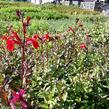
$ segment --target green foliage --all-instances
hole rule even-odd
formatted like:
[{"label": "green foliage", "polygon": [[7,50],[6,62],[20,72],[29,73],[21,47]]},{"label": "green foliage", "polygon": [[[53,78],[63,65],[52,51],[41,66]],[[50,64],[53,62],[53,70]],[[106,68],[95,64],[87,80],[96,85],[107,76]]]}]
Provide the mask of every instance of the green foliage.
[{"label": "green foliage", "polygon": [[[73,11],[79,15],[80,9],[74,8],[71,12],[72,7],[67,7],[47,5],[42,5],[41,7],[32,5],[34,6],[26,9],[26,16],[30,15],[34,18],[31,22],[31,24],[28,28],[30,36],[35,33],[44,34],[45,31],[50,31],[51,33],[52,40],[42,45],[39,49],[35,50],[34,51],[31,47],[32,53],[28,51],[27,56],[31,55],[33,56],[28,58],[29,63],[29,67],[33,66],[32,70],[34,72],[30,82],[27,92],[27,96],[28,102],[31,102],[32,106],[36,109],[109,109],[109,72],[109,41],[109,22],[108,18],[100,16],[75,15],[72,19]],[[0,74],[1,72],[0,81],[1,84],[3,80],[2,74],[11,75],[14,69],[16,69],[14,72],[12,77],[11,87],[16,90],[15,88],[17,86],[18,89],[20,82],[18,81],[19,75],[15,78],[14,73],[19,74],[21,71],[20,61],[21,55],[18,48],[14,53],[10,53],[5,50],[5,52],[1,52],[0,54],[4,55],[7,54],[9,58],[3,58],[3,63],[0,62]],[[18,20],[12,16],[14,18],[9,17],[8,19],[4,17],[6,19],[6,23],[4,20],[0,22],[1,25],[0,30],[1,30],[0,35],[7,31],[6,27],[12,23],[13,27],[17,30],[21,25],[20,23],[16,23],[16,21],[12,22],[7,22],[13,19]],[[7,9],[2,9],[3,12],[6,12],[6,17],[14,13],[14,8],[7,10],[11,7],[5,8]],[[72,26],[72,29],[76,31],[75,33],[70,32],[68,33],[63,33],[62,31],[67,31],[69,26]],[[71,17],[70,19],[62,18],[60,13],[65,14],[62,13],[67,13],[65,16],[67,15]],[[88,49],[81,49],[80,47],[81,43],[85,43],[87,48]],[[75,22],[76,17],[80,18],[83,20],[77,24]],[[83,23],[83,27],[79,27],[79,23]],[[82,14],[90,13],[83,10]],[[52,11],[53,9],[53,13],[59,13],[53,16]],[[89,36],[89,39],[86,38],[87,32]],[[9,59],[10,63],[8,66],[7,61]],[[56,20],[56,16],[58,16],[59,20]],[[20,9],[24,10],[24,6],[22,9],[20,6],[19,10]],[[90,12],[95,15],[95,12]],[[42,20],[35,20],[40,18]],[[49,18],[51,20],[45,20]],[[15,87],[12,83],[15,83]],[[0,16],[3,20],[2,16]],[[5,13],[2,14],[5,15]]]},{"label": "green foliage", "polygon": [[35,19],[56,19],[54,20],[61,19],[67,19],[73,17],[75,15],[79,15],[77,14],[84,15],[88,15],[86,14],[95,15],[99,15],[99,13],[98,12],[94,12],[85,10],[80,11],[82,10],[76,7],[68,6],[62,6],[56,5],[58,6],[52,5],[44,5],[38,6],[40,5],[34,5],[30,3],[20,2],[13,2],[15,3],[9,2],[0,2],[0,18],[1,20],[10,21],[18,20],[18,19],[15,14],[16,9],[17,10],[21,10],[25,11],[26,15],[26,16],[30,16]]},{"label": "green foliage", "polygon": [[[36,66],[34,70],[34,74],[32,79],[32,83],[30,86],[30,90],[28,90],[28,91],[32,97],[28,99],[32,101],[33,101],[34,106],[38,106],[42,109],[56,109],[54,108],[61,109],[104,109],[102,108],[108,109],[109,98],[108,95],[109,78],[108,69],[108,62],[109,58],[108,53],[109,48],[108,45],[109,44],[108,39],[109,32],[107,23],[103,24],[98,22],[96,22],[90,30],[90,35],[91,40],[88,42],[84,42],[86,41],[85,36],[85,29],[81,28],[74,34],[75,33],[71,33],[68,35],[61,35],[63,36],[61,37],[66,36],[60,40],[56,40],[56,42],[50,42],[46,45],[44,45],[44,47],[41,53],[40,54],[38,49],[36,56],[37,54],[38,59],[36,62]],[[80,50],[79,45],[83,42],[87,43],[87,50]],[[48,54],[48,58],[46,57]]]}]

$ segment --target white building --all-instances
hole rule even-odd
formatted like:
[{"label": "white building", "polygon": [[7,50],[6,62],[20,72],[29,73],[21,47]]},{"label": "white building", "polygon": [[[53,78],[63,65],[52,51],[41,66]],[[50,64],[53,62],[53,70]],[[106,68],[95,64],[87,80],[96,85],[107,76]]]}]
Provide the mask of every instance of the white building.
[{"label": "white building", "polygon": [[[50,3],[53,2],[54,0],[29,0],[31,2],[35,4],[44,4],[44,3]],[[109,0],[81,0],[81,1],[83,1],[83,2],[95,2],[95,1],[109,2]],[[71,1],[71,0],[60,0],[61,1],[61,3],[67,4],[66,3],[69,4],[69,1]],[[72,3],[75,4],[75,3],[77,4],[78,1],[80,0],[72,0]],[[68,2],[68,3],[67,3]]]},{"label": "white building", "polygon": [[42,4],[50,2],[53,2],[53,0],[31,0],[32,3],[38,4]]}]

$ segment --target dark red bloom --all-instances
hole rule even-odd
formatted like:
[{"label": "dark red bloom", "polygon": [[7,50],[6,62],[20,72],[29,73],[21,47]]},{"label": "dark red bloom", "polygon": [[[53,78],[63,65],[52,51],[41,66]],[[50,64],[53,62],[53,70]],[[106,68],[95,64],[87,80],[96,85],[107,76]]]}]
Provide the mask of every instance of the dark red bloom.
[{"label": "dark red bloom", "polygon": [[46,39],[44,40],[49,40],[50,37],[48,32],[47,34],[45,34],[44,38]]},{"label": "dark red bloom", "polygon": [[37,40],[39,38],[39,34],[36,34],[32,37],[35,38]]},{"label": "dark red bloom", "polygon": [[43,37],[39,38],[41,41],[43,44],[45,41],[49,41],[50,38],[49,33],[45,34]]},{"label": "dark red bloom", "polygon": [[36,48],[36,50],[39,46],[39,44],[35,38],[27,38],[26,41],[26,45],[33,44],[34,48]]},{"label": "dark red bloom", "polygon": [[86,47],[85,43],[82,43],[80,46],[81,49],[86,49]]}]

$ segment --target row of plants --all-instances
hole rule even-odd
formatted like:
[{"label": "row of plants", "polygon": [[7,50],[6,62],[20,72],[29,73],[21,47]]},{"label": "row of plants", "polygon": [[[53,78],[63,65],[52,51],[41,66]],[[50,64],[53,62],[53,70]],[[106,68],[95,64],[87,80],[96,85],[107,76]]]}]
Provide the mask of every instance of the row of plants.
[{"label": "row of plants", "polygon": [[[81,19],[84,23],[84,27],[89,28],[93,28],[94,23],[97,22],[104,22],[104,23],[109,19],[102,16],[95,16],[97,17],[93,16],[89,16],[91,17],[82,15],[80,16],[81,15],[76,16],[73,16],[73,18],[71,19],[57,19],[59,20],[51,19],[48,20],[44,19],[38,19],[40,20],[36,19],[32,19],[31,17],[31,23],[28,29],[29,29],[29,32],[27,33],[31,34],[36,33],[40,31],[42,32],[46,30],[48,30],[52,33],[54,34],[55,33],[66,31],[66,27],[67,28],[72,25],[75,21],[75,20],[77,17]],[[20,28],[21,24],[20,22],[12,21],[8,22],[10,21],[0,21],[0,26],[1,24],[0,29],[1,33],[0,34],[1,35],[7,31],[7,27],[10,25],[12,25],[15,29],[16,30]]]},{"label": "row of plants", "polygon": [[0,8],[15,7],[28,6],[33,6],[34,8],[35,5],[29,2],[16,2],[12,1],[14,2],[9,2],[8,0],[6,1],[0,1]]},{"label": "row of plants", "polygon": [[31,16],[31,18],[38,19],[56,19],[54,20],[59,19],[61,19],[66,18],[64,19],[68,18],[67,19],[71,16],[65,14],[53,11],[49,10],[43,10],[39,8],[31,7],[19,7],[21,8],[17,7],[10,7],[12,8],[7,8],[3,9],[5,8],[0,9],[0,15],[1,13],[0,19],[6,21],[14,21],[19,19],[15,16],[15,10],[19,9],[20,10],[25,10],[25,14],[27,11],[27,15]]},{"label": "row of plants", "polygon": [[109,53],[108,55],[109,47],[109,27],[108,22],[100,22],[96,20],[93,21],[93,27],[89,29],[85,27],[83,22],[78,18],[76,18],[74,24],[65,29],[67,31],[56,33],[50,33],[49,30],[45,31],[40,31],[34,34],[28,32],[30,24],[30,17],[23,18],[25,14],[21,11],[17,11],[17,17],[20,19],[22,27],[17,31],[12,25],[7,28],[7,33],[1,35],[0,44],[0,91],[1,109],[3,105],[6,106],[11,107],[11,109],[21,108],[24,109],[108,109],[109,105],[109,99],[108,95],[109,89],[109,73],[108,75],[109,67]]},{"label": "row of plants", "polygon": [[52,5],[48,4],[42,5],[38,6],[40,5],[35,5],[31,3],[25,2],[0,2],[0,8],[16,7],[27,7],[25,6],[29,7],[27,6],[32,7],[37,7],[35,8],[40,7],[43,11],[45,9],[49,10],[53,10],[63,13],[67,13],[73,15],[74,13],[81,14],[91,14],[95,15],[99,14],[99,12],[87,10],[82,10],[81,12],[81,9],[75,6],[68,6],[60,5],[56,5],[50,4]]},{"label": "row of plants", "polygon": [[20,10],[26,10],[24,11],[28,13],[28,16],[31,16],[32,18],[39,19],[63,19],[64,17],[64,19],[68,18],[66,19],[73,17],[75,15],[79,15],[77,14],[84,15],[88,15],[86,14],[95,15],[99,15],[99,12],[90,11],[86,10],[82,10],[77,7],[72,6],[68,6],[54,5],[47,5],[47,4],[39,6],[40,5],[34,5],[30,3],[16,2],[12,3],[14,2],[0,2],[0,16],[1,14],[0,19],[2,20],[9,21],[18,20],[15,15],[14,12],[15,14],[15,10],[19,9]]}]

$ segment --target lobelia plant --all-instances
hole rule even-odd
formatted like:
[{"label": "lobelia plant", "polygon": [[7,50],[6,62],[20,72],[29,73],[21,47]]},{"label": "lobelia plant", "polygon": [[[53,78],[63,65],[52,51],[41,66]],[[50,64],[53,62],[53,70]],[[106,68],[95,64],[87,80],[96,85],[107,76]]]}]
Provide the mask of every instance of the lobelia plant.
[{"label": "lobelia plant", "polygon": [[[73,60],[70,59],[70,54],[76,55],[77,50],[75,48],[79,44],[78,41],[78,37],[77,37],[79,29],[81,29],[83,25],[82,24],[79,19],[76,19],[76,24],[74,28],[70,27],[69,26],[68,30],[63,33],[58,35],[59,36],[50,37],[50,34],[48,33],[43,36],[39,34],[35,34],[31,37],[28,37],[27,30],[27,29],[30,24],[30,17],[26,17],[28,18],[24,19],[24,14],[23,12],[18,10],[16,13],[19,19],[21,20],[22,24],[21,32],[17,32],[13,30],[12,26],[8,29],[8,33],[4,35],[1,37],[1,41],[4,41],[6,45],[4,48],[4,45],[1,45],[1,49],[4,50],[6,49],[10,55],[6,56],[5,51],[4,53],[0,58],[1,59],[5,58],[8,66],[8,67],[3,71],[8,73],[11,72],[10,76],[6,74],[4,77],[4,81],[1,83],[3,84],[1,88],[0,86],[0,92],[2,92],[5,96],[6,97],[2,97],[6,102],[7,105],[11,107],[11,109],[16,109],[17,105],[21,107],[23,108],[21,109],[30,109],[32,108],[31,103],[28,103],[26,98],[25,95],[28,88],[29,81],[31,82],[28,78],[32,75],[32,71],[29,71],[35,66],[33,65],[30,66],[28,65],[32,63],[29,63],[28,57],[31,58],[32,56],[31,51],[34,47],[36,49],[37,49],[41,46],[42,49],[41,54],[43,62],[44,63],[44,48],[43,44],[47,41],[53,41],[53,48],[51,48],[52,50],[57,51],[57,56],[52,56],[57,58],[57,57],[59,53],[59,56],[56,62],[56,69],[58,69],[62,67],[68,67],[69,65]],[[79,48],[85,52],[87,51],[87,46],[86,42],[83,41],[80,45]],[[6,91],[5,92],[5,87],[8,83],[10,92]],[[62,39],[65,39],[66,41],[66,36],[69,36],[67,37],[69,40],[71,36],[72,39],[67,42]],[[68,63],[65,63],[65,66],[61,65],[62,64],[61,60],[63,60]],[[18,80],[18,82],[15,82],[15,83],[10,79],[14,79],[13,78]],[[65,54],[69,56],[68,60],[67,57],[65,59],[63,58]],[[61,55],[59,51],[62,50],[62,52],[65,48],[65,53],[64,51]],[[33,46],[33,48],[30,47],[27,47],[32,44]],[[46,57],[47,59],[48,62],[48,52]],[[15,73],[17,68],[18,71],[19,69],[18,73]],[[42,69],[44,69],[44,64],[42,65]],[[62,41],[62,45],[58,43],[60,43],[60,41]],[[19,58],[19,51],[21,56]],[[13,76],[12,72],[16,74]],[[71,47],[73,47],[74,48],[72,51]],[[15,48],[17,48],[18,51],[17,52]],[[10,58],[10,56],[11,54],[12,56],[12,58]],[[58,62],[59,60],[59,64]],[[11,85],[10,83],[11,81]]]},{"label": "lobelia plant", "polygon": [[[12,26],[8,29],[8,33],[2,36],[1,39],[1,40],[6,42],[6,48],[9,52],[9,53],[13,54],[14,50],[15,50],[15,46],[18,45],[18,50],[20,50],[21,54],[21,59],[20,57],[21,63],[20,61],[21,67],[21,73],[18,75],[20,75],[19,77],[21,78],[17,78],[17,79],[22,82],[20,82],[20,86],[18,87],[14,84],[17,90],[15,90],[17,91],[13,90],[9,85],[10,93],[5,91],[5,86],[9,83],[11,76],[12,75],[8,76],[4,75],[5,76],[2,87],[0,88],[3,93],[2,95],[5,94],[5,100],[7,101],[6,104],[12,108],[10,109],[16,109],[16,105],[19,101],[21,107],[23,108],[21,109],[27,109],[31,108],[31,105],[27,102],[25,97],[24,96],[26,92],[28,83],[27,80],[28,82],[28,77],[33,73],[29,72],[28,63],[26,57],[27,59],[27,50],[29,49],[28,45],[32,44],[35,49],[38,49],[40,46],[39,41],[42,45],[45,41],[48,41],[49,39],[49,33],[45,34],[44,36],[37,34],[33,35],[33,37],[31,37],[31,38],[27,36],[27,28],[30,24],[30,19],[32,19],[28,16],[25,20],[24,17],[24,13],[21,11],[17,10],[16,13],[16,14],[18,17],[20,21],[21,19],[22,25],[21,33],[19,33],[13,30]],[[6,58],[6,56],[1,56],[1,60],[3,58]],[[7,60],[8,65],[10,64],[10,60]],[[5,46],[4,48],[3,44],[1,48],[5,49]],[[18,55],[17,53],[16,55]],[[9,98],[8,96],[9,94]]]}]

